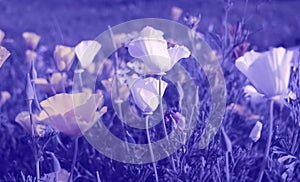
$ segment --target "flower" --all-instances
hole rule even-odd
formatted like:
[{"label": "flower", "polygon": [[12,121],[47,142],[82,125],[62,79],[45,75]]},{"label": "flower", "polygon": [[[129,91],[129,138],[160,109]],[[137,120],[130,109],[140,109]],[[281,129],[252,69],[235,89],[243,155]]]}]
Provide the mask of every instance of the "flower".
[{"label": "flower", "polygon": [[174,6],[173,6],[171,10],[172,20],[177,21],[178,21],[182,14],[183,10],[181,8]]},{"label": "flower", "polygon": [[26,50],[26,56],[25,60],[26,64],[30,65],[37,57],[37,53],[34,51],[30,50]]},{"label": "flower", "polygon": [[54,59],[58,70],[62,72],[68,71],[71,67],[74,60],[75,55],[74,48],[61,45],[57,45],[55,48],[54,55]]},{"label": "flower", "polygon": [[96,55],[100,49],[101,48],[101,44],[100,44],[96,41],[91,40],[89,41],[83,41],[78,44],[75,48],[75,50],[76,56],[77,56],[82,67],[83,68],[87,68],[92,62]]},{"label": "flower", "polygon": [[97,108],[101,107],[103,103],[103,97],[102,93],[93,94],[83,93],[68,94],[62,93],[63,94],[58,94],[45,100],[40,103],[44,110],[41,114],[40,120],[55,129],[71,137],[76,137],[80,136],[92,127],[103,114],[107,112],[107,107],[103,107],[97,112]]},{"label": "flower", "polygon": [[[41,181],[53,181],[58,180],[56,181],[59,182],[64,182],[68,181],[69,173],[69,172],[64,169],[60,169],[62,170],[59,170],[59,172],[54,172],[46,174],[42,177]],[[57,179],[56,178],[57,175]]]},{"label": "flower", "polygon": [[29,49],[34,50],[37,46],[40,40],[40,36],[35,33],[31,32],[24,32],[23,34],[23,38],[25,41],[26,47]]},{"label": "flower", "polygon": [[11,94],[7,91],[1,91],[0,94],[0,106],[4,104],[5,102],[11,98]]},{"label": "flower", "polygon": [[[137,106],[137,107],[145,113],[151,113],[156,110],[159,104],[159,80],[152,77],[147,77],[149,78],[141,79],[141,78],[136,80],[132,85],[130,89],[130,91]],[[164,81],[162,81],[161,90],[162,96],[168,84]]]},{"label": "flower", "polygon": [[[20,113],[16,116],[15,120],[18,124],[22,126],[25,131],[29,134],[31,134],[31,127],[30,116],[29,112],[25,112],[25,111]],[[39,121],[39,115],[35,114],[32,114],[32,121],[33,123],[34,133],[38,135],[39,136],[44,136],[47,131],[47,126],[43,124]]]},{"label": "flower", "polygon": [[50,78],[49,81],[46,79],[42,78],[38,78],[35,80],[35,84],[43,91],[46,93],[61,92],[63,91],[62,83],[66,87],[72,84],[73,83],[69,82],[68,83],[67,76],[64,72],[63,74],[56,72],[57,73],[53,73]]},{"label": "flower", "polygon": [[246,53],[241,57],[237,59],[235,64],[238,69],[247,77],[254,86],[257,91],[258,92],[268,98],[276,99],[280,99],[287,96],[289,91],[288,90],[288,86],[289,82],[290,74],[291,61],[293,57],[293,52],[280,47],[281,48],[274,48],[269,51],[261,53],[256,52],[252,51]]},{"label": "flower", "polygon": [[5,34],[0,28],[0,46],[2,42],[4,40]]},{"label": "flower", "polygon": [[157,74],[163,74],[171,69],[180,59],[190,57],[190,51],[184,46],[180,46],[176,45],[168,49],[167,41],[163,37],[163,32],[155,29],[151,27],[147,26],[140,32],[140,36],[134,39],[130,42],[128,46],[128,50],[131,56],[141,59],[145,64],[151,71],[150,73]]},{"label": "flower", "polygon": [[10,52],[5,48],[1,46],[0,47],[0,68],[1,68],[3,64],[10,55]]},{"label": "flower", "polygon": [[262,123],[259,121],[258,120],[252,129],[249,135],[249,138],[253,140],[253,142],[256,142],[260,139],[261,135],[262,127]]}]

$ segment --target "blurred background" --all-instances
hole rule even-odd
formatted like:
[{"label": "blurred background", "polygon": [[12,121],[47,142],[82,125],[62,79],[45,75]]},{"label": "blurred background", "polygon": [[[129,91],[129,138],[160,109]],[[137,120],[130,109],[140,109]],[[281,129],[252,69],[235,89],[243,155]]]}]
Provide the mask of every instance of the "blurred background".
[{"label": "blurred background", "polygon": [[[32,31],[42,36],[41,43],[50,46],[50,50],[56,44],[74,45],[82,40],[94,38],[102,32],[106,30],[108,25],[114,26],[123,22],[139,18],[160,18],[171,19],[171,7],[176,6],[183,9],[183,17],[188,14],[196,16],[200,14],[201,18],[199,26],[199,30],[203,32],[208,31],[208,29],[218,32],[222,23],[226,7],[228,7],[227,1],[221,0],[195,0],[191,1],[179,0],[166,0],[162,1],[158,0],[147,1],[145,0],[138,1],[116,0],[53,0],[49,1],[29,0],[0,0],[0,28],[7,32],[7,38],[11,37],[20,42],[22,33],[26,31]],[[230,11],[228,15],[228,22],[234,24],[245,16],[246,26],[252,33],[248,40],[255,48],[260,50],[267,49],[272,46],[282,46],[291,47],[300,44],[300,0],[233,0]]]}]

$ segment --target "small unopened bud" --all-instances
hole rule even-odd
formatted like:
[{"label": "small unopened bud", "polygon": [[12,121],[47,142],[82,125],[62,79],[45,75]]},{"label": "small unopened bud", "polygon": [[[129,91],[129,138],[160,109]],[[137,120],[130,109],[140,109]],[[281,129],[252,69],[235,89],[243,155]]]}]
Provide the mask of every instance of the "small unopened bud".
[{"label": "small unopened bud", "polygon": [[32,85],[29,73],[27,75],[26,91],[27,100],[34,100],[34,94],[35,96],[34,91],[34,90]]},{"label": "small unopened bud", "polygon": [[53,164],[54,172],[60,172],[61,170],[61,166],[57,158],[54,153],[50,152],[51,157],[53,161]]},{"label": "small unopened bud", "polygon": [[258,120],[252,129],[249,135],[249,139],[250,138],[254,141],[252,142],[256,142],[260,139],[261,135],[262,127],[262,123],[259,121]]},{"label": "small unopened bud", "polygon": [[37,72],[35,67],[34,62],[32,62],[31,69],[31,80],[34,82],[37,78]]}]

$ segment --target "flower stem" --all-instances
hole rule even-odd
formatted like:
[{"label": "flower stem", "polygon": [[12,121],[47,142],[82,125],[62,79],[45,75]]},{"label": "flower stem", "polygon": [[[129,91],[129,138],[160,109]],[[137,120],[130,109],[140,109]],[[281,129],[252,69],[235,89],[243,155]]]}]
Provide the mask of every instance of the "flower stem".
[{"label": "flower stem", "polygon": [[36,161],[36,168],[37,182],[41,181],[40,180],[40,171],[39,158],[37,158]]},{"label": "flower stem", "polygon": [[35,162],[36,172],[36,176],[38,182],[40,180],[40,176],[39,161],[38,153],[37,148],[37,144],[34,137],[34,127],[32,113],[32,104],[33,100],[31,99],[29,100],[28,101],[28,106],[30,119],[31,131],[31,137],[33,144],[33,148],[34,156],[36,163]]},{"label": "flower stem", "polygon": [[78,77],[79,85],[78,92],[82,92],[83,91],[83,87],[82,74],[84,71],[82,68],[77,69],[75,71],[75,75],[76,73]]},{"label": "flower stem", "polygon": [[[159,102],[161,114],[163,126],[165,136],[168,142],[169,140],[169,139],[168,135],[165,121],[164,116],[163,104],[162,100],[163,96],[162,91],[162,76],[164,75],[159,75]],[[174,171],[178,171],[176,169],[174,160],[172,156],[170,156],[171,164]]]},{"label": "flower stem", "polygon": [[78,143],[79,137],[76,137],[75,140],[74,152],[73,159],[71,167],[71,171],[69,176],[68,178],[68,182],[70,182],[73,177],[73,175],[75,167],[77,157],[78,149]]},{"label": "flower stem", "polygon": [[165,136],[168,140],[168,135],[167,131],[164,117],[164,113],[162,99],[163,95],[162,94],[162,75],[160,75],[159,78],[159,102],[161,114],[162,119],[163,123],[163,127]]},{"label": "flower stem", "polygon": [[156,167],[156,164],[154,159],[154,155],[151,143],[150,135],[149,130],[149,115],[147,115],[146,118],[146,129],[147,137],[149,148],[150,153],[153,166],[155,175],[156,182],[158,182],[158,175]]},{"label": "flower stem", "polygon": [[269,131],[267,142],[267,144],[265,152],[264,157],[259,173],[257,180],[257,182],[261,182],[261,180],[262,180],[265,168],[268,162],[269,153],[271,144],[273,129],[273,114],[274,102],[272,99],[270,102],[270,114],[269,112],[270,116]]},{"label": "flower stem", "polygon": [[63,75],[64,72],[61,72],[61,78],[62,76],[61,82],[62,92],[65,93],[66,93],[65,84],[63,80],[64,76],[64,73]]},{"label": "flower stem", "polygon": [[231,181],[230,180],[229,164],[229,153],[227,150],[225,154],[226,169],[226,176],[227,182]]}]

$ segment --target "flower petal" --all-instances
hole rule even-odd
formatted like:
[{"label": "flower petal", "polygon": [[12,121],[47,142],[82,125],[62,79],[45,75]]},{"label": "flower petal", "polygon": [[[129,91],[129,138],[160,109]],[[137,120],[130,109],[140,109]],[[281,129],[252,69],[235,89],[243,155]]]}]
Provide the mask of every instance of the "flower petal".
[{"label": "flower petal", "polygon": [[184,58],[188,58],[189,57],[191,53],[187,47],[183,46],[181,46],[175,45],[175,46],[168,49],[168,50],[172,64],[172,68],[180,59]]},{"label": "flower petal", "polygon": [[80,62],[82,67],[85,68],[86,68],[90,65],[97,54],[101,47],[101,43],[100,45],[97,41],[91,40],[89,41],[83,41],[78,44],[75,48],[75,52]]},{"label": "flower petal", "polygon": [[0,47],[0,68],[1,68],[3,64],[10,55],[10,52],[5,48],[1,46]]}]

